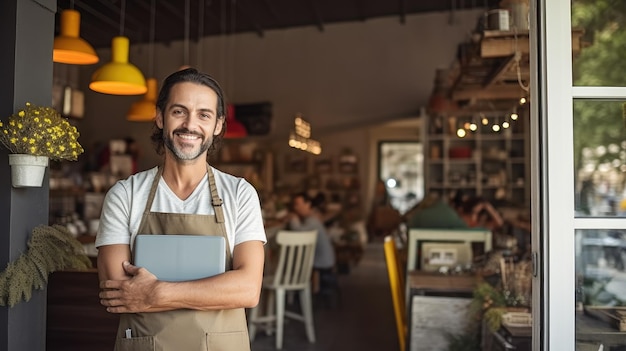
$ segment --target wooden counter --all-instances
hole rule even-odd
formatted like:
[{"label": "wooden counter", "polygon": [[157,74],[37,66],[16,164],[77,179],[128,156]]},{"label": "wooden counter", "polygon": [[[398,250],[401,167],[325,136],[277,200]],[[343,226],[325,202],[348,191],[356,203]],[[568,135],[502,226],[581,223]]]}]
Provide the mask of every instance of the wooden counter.
[{"label": "wooden counter", "polygon": [[51,351],[82,351],[86,350],[95,351],[113,351],[119,316],[115,314],[108,313],[99,301],[99,281],[97,271],[93,269],[88,271],[60,271],[50,274],[47,290],[48,295],[47,302],[47,322],[46,350]]}]

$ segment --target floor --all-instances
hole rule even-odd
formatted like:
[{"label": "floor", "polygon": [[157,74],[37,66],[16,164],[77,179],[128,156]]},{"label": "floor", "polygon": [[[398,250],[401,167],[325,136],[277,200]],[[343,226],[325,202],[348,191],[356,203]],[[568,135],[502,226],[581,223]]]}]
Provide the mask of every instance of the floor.
[{"label": "floor", "polygon": [[[283,350],[314,351],[387,350],[391,351],[399,349],[396,331],[391,297],[384,257],[383,245],[379,242],[371,242],[366,248],[362,260],[355,266],[351,267],[350,273],[338,276],[341,292],[341,300],[329,307],[323,304],[315,304],[314,311],[316,342],[312,344],[308,342],[303,324],[297,321],[286,319],[283,344]],[[252,344],[252,351],[264,351],[275,350],[275,339],[274,335],[269,336],[260,330]]]}]

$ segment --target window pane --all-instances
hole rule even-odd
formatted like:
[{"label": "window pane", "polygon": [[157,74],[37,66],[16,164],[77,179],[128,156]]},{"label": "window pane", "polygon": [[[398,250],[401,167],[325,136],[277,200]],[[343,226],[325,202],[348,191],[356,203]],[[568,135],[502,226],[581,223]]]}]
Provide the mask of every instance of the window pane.
[{"label": "window pane", "polygon": [[404,213],[422,199],[424,195],[423,160],[422,144],[418,142],[382,142],[379,147],[379,157],[380,163],[379,178],[385,182],[391,206],[398,210],[400,213]]},{"label": "window pane", "polygon": [[575,208],[577,217],[626,217],[626,142],[625,121],[623,115],[623,103],[619,101],[606,101],[574,100],[574,158],[576,194],[576,201]]},{"label": "window pane", "polygon": [[576,268],[577,284],[575,292],[577,309],[576,316],[576,329],[577,349],[589,349],[598,350],[601,344],[605,350],[620,350],[624,348],[612,348],[612,346],[626,346],[626,338],[623,333],[619,333],[619,323],[611,323],[611,315],[619,316],[613,322],[620,320],[619,313],[626,310],[626,278],[624,263],[626,259],[626,230],[577,230],[575,235],[576,241]]},{"label": "window pane", "polygon": [[626,61],[624,57],[624,49],[626,45],[626,1],[602,0],[572,0],[572,47],[574,56],[573,67],[574,86],[626,86],[626,74],[621,73],[626,71]]}]

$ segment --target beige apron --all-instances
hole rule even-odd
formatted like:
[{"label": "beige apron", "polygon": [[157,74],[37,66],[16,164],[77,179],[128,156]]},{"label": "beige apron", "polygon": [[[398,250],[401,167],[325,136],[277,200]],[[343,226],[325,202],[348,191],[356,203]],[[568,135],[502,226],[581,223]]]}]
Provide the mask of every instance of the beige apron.
[{"label": "beige apron", "polygon": [[[120,351],[156,350],[161,351],[179,350],[192,351],[229,351],[250,350],[250,346],[244,308],[210,311],[200,311],[183,309],[162,312],[122,314],[118,328],[115,350]],[[171,234],[221,235],[226,238],[226,268],[233,269],[229,243],[225,228],[222,201],[218,196],[212,169],[208,167],[209,187],[215,212],[215,215],[178,214],[174,213],[154,213],[150,211],[162,173],[162,167],[158,171],[153,183],[138,232],[140,234]],[[125,338],[127,328],[131,328],[132,338]]]}]

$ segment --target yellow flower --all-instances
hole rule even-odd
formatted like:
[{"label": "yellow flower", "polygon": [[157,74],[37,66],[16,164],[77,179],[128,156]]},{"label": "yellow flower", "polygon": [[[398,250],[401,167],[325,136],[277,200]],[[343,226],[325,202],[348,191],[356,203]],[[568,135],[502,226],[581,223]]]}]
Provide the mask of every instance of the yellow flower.
[{"label": "yellow flower", "polygon": [[0,122],[0,144],[5,146],[12,153],[23,153],[47,156],[54,160],[75,160],[84,150],[77,141],[79,134],[76,128],[66,119],[61,116],[57,111],[50,107],[38,106],[27,103],[25,108],[10,116],[6,122]]}]

